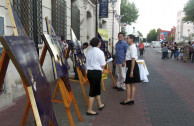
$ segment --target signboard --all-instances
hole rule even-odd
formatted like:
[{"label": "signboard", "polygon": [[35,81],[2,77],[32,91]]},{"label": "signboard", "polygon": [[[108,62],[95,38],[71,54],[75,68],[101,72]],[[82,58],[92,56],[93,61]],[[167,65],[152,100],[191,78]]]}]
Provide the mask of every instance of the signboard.
[{"label": "signboard", "polygon": [[[44,126],[49,126],[49,121],[51,120],[54,124],[55,126],[59,126],[58,125],[53,109],[51,101],[51,94],[48,82],[40,64],[38,55],[37,54],[35,44],[32,38],[30,38],[26,36],[6,36],[4,37],[0,37],[1,42],[6,51],[16,68],[25,84],[26,84],[27,88],[31,87],[32,89],[32,93],[29,92],[30,100],[33,108],[33,106],[37,106],[38,112],[35,112],[34,109],[33,109],[34,115],[35,117],[40,116],[41,124]],[[32,100],[31,98],[35,97]],[[33,105],[32,103],[36,102]]]},{"label": "signboard", "polygon": [[160,40],[167,40],[168,34],[168,32],[161,32],[160,35]]},{"label": "signboard", "polygon": [[99,17],[102,18],[108,18],[108,2],[109,4],[108,0],[101,0],[100,2],[99,13]]},{"label": "signboard", "polygon": [[85,72],[85,66],[86,60],[85,56],[83,52],[83,49],[81,47],[81,42],[78,40],[77,39],[75,35],[75,34],[71,28],[71,36],[72,40],[68,40],[67,42],[69,45],[72,51],[74,67],[79,66],[81,69],[84,76],[86,75]]},{"label": "signboard", "polygon": [[99,28],[98,31],[98,38],[102,39],[101,40],[101,45],[100,49],[104,52],[105,56],[105,58],[106,60],[112,57],[111,56],[111,55],[109,51],[108,50],[109,39],[109,35],[108,30],[104,30]]},{"label": "signboard", "polygon": [[70,86],[68,75],[68,64],[66,59],[65,58],[64,51],[66,51],[62,49],[63,43],[61,42],[61,38],[57,36],[51,35],[53,36],[51,36],[47,34],[43,34],[42,36],[44,41],[51,56],[52,57],[54,58],[54,64],[56,72],[56,79],[60,78],[61,77],[65,77],[66,80],[68,85],[67,88],[68,86],[67,90]]}]

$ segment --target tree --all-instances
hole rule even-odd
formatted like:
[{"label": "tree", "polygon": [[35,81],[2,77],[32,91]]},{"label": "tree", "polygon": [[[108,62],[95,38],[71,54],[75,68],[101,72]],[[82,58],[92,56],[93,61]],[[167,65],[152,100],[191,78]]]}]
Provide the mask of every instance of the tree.
[{"label": "tree", "polygon": [[156,32],[156,29],[152,29],[152,31],[151,29],[147,35],[147,40],[148,42],[155,41],[156,41],[159,34],[158,29]]},{"label": "tree", "polygon": [[185,15],[186,15],[183,19],[183,21],[188,22],[193,22],[194,24],[194,0],[189,0],[185,6],[184,9]]},{"label": "tree", "polygon": [[123,18],[121,20],[122,23],[126,23],[130,25],[132,23],[136,21],[139,15],[137,14],[139,13],[137,7],[136,9],[136,5],[132,2],[131,4],[128,0],[121,0],[121,15],[123,15]]}]

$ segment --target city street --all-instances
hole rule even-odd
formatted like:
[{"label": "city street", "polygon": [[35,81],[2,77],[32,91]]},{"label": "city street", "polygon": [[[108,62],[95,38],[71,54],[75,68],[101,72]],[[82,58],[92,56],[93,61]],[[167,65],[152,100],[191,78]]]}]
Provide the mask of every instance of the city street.
[{"label": "city street", "polygon": [[[125,91],[120,92],[112,88],[113,85],[110,76],[105,82],[106,88],[106,92],[102,92],[102,101],[107,106],[101,111],[98,110],[96,102],[95,101],[94,110],[99,112],[99,115],[95,116],[87,116],[86,114],[87,108],[84,100],[83,95],[80,84],[75,82],[71,83],[74,94],[84,122],[79,122],[73,104],[71,106],[71,110],[75,126],[194,126],[194,83],[194,63],[183,63],[182,61],[170,60],[161,60],[161,53],[158,53],[159,48],[145,48],[145,52],[144,58],[148,69],[150,74],[148,77],[149,79],[149,83],[142,83],[136,84],[136,88],[135,105],[129,105],[123,106],[118,104],[125,99]],[[9,106],[0,110],[0,126],[18,126],[21,124],[22,118],[26,104],[26,96],[22,96]],[[60,126],[68,126],[69,122],[66,111],[63,104],[53,103],[54,108],[59,125]],[[31,111],[26,125],[27,126],[34,126],[34,119]],[[87,96],[88,94],[89,87],[85,87]],[[52,91],[54,87],[52,84]]]}]

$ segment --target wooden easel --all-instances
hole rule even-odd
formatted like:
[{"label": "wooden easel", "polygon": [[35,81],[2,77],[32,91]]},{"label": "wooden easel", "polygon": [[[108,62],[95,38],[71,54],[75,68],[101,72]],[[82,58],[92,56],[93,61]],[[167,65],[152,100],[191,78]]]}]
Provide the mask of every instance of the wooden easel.
[{"label": "wooden easel", "polygon": [[[65,106],[70,123],[71,126],[74,126],[74,124],[72,116],[69,108],[72,102],[73,102],[74,106],[76,110],[76,112],[80,121],[82,122],[82,118],[77,104],[73,93],[71,89],[71,91],[68,91],[66,85],[65,87],[66,80],[62,77],[58,79],[57,75],[57,71],[56,70],[54,57],[51,57],[53,63],[55,78],[57,81],[56,87],[54,93],[53,98],[56,98],[57,94],[56,92],[60,91],[59,90],[59,88],[62,96],[62,99],[64,100],[57,100],[53,99],[51,100],[52,102],[63,103]],[[28,100],[28,103],[27,103],[23,118],[22,124],[24,125],[27,119],[27,118],[29,111],[30,107],[29,107],[30,105]],[[40,60],[41,66],[42,66],[44,61],[47,49],[45,43],[43,49]],[[51,31],[50,29],[48,17],[46,17],[48,32],[51,36]]]},{"label": "wooden easel", "polygon": [[[28,104],[27,104],[26,108],[31,108],[33,112],[34,116],[37,126],[42,126],[42,125],[39,113],[38,114],[38,110],[34,96],[33,89],[32,91],[32,86],[26,86],[25,82],[22,79],[23,86],[25,90],[28,100]],[[2,58],[1,56],[0,63],[0,90],[2,87],[3,83],[7,69],[9,62],[10,59],[8,55],[5,50],[6,49],[3,49]],[[6,2],[10,18],[13,30],[14,37],[15,36],[19,36],[16,26],[12,10],[10,1],[8,0],[6,0]],[[54,126],[54,125],[50,119],[50,126]],[[21,125],[23,126],[22,123]]]}]

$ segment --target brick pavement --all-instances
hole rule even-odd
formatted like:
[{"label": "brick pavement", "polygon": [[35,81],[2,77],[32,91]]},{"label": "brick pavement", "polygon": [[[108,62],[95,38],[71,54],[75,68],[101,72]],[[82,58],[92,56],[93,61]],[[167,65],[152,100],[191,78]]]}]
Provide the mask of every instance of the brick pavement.
[{"label": "brick pavement", "polygon": [[[72,83],[72,88],[84,122],[79,122],[73,104],[70,109],[72,113],[75,126],[194,126],[194,106],[193,102],[194,90],[194,78],[192,77],[194,73],[194,64],[188,63],[186,64],[179,61],[161,60],[161,54],[154,49],[150,48],[148,52],[147,49],[144,57],[150,74],[149,78],[150,82],[148,83],[144,83],[136,84],[136,88],[135,105],[131,106],[122,106],[118,103],[125,99],[125,92],[119,92],[113,89],[112,88],[112,82],[109,77],[109,79],[105,81],[106,88],[106,92],[102,94],[102,100],[107,106],[100,112],[98,116],[86,116],[85,112],[87,111],[84,100],[80,85],[77,83]],[[18,126],[20,125],[25,106],[26,100],[26,96],[23,96],[15,101],[12,105],[8,106],[0,111],[0,126]],[[60,126],[65,126],[69,125],[66,111],[63,104],[54,103],[53,105]],[[33,117],[31,112],[26,125],[27,126],[34,126],[34,122]],[[94,106],[94,110],[98,111],[97,109],[97,105],[95,102]],[[90,87],[86,87],[86,91],[87,93]]]}]

